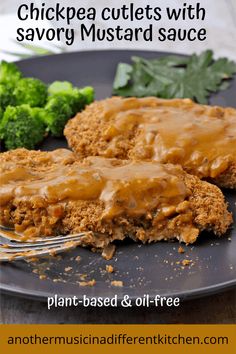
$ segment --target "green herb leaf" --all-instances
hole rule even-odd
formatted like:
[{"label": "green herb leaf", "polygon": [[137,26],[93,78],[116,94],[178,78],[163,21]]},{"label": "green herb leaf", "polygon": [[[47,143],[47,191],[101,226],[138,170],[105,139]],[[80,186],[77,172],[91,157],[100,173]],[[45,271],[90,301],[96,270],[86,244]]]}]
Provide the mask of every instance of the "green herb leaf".
[{"label": "green herb leaf", "polygon": [[132,57],[133,66],[123,63],[119,64],[117,70],[112,93],[127,97],[132,96],[142,97],[147,96],[157,96],[163,98],[191,98],[202,104],[206,104],[210,93],[225,89],[228,85],[228,79],[232,78],[233,74],[236,73],[236,64],[226,58],[221,58],[213,61],[213,53],[210,49],[198,55],[194,54],[190,57],[174,56],[165,56],[158,59],[149,60],[139,57]]},{"label": "green herb leaf", "polygon": [[133,70],[131,65],[124,63],[119,63],[117,69],[116,75],[114,80],[114,84],[113,85],[114,89],[118,89],[127,85],[131,77],[131,74]]}]

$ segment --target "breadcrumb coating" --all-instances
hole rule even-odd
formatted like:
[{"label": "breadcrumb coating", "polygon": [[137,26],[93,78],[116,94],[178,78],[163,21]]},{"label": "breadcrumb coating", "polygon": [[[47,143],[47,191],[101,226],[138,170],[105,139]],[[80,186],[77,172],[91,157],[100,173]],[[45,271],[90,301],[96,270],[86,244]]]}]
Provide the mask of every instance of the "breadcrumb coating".
[{"label": "breadcrumb coating", "polygon": [[[104,221],[101,217],[104,211],[104,202],[98,199],[92,200],[66,200],[52,204],[45,197],[38,200],[34,198],[20,198],[14,197],[9,203],[0,206],[0,224],[12,226],[19,232],[24,232],[25,237],[34,237],[40,235],[46,235],[64,234],[86,232],[81,244],[103,250],[107,248],[114,240],[122,240],[129,237],[136,241],[147,243],[163,240],[177,239],[181,242],[190,243],[195,242],[199,234],[204,230],[211,231],[218,236],[224,235],[232,221],[232,215],[227,209],[227,204],[222,193],[218,187],[182,171],[181,177],[189,193],[183,202],[179,203],[174,213],[159,220],[157,211],[155,207],[150,213],[144,213],[140,216],[131,217],[125,213],[116,217],[109,221]],[[90,159],[77,163],[73,153],[68,150],[56,150],[52,152],[30,151],[23,149],[18,149],[0,154],[1,172],[10,170],[13,164],[19,167],[26,167],[33,171],[48,171],[56,165],[69,166],[76,164],[90,166]],[[115,164],[122,165],[126,162],[117,160]]]},{"label": "breadcrumb coating", "polygon": [[[69,121],[66,126],[64,132],[69,145],[80,160],[88,156],[99,156],[112,157],[120,159],[137,159],[144,160],[153,159],[165,163],[180,164],[187,172],[226,188],[236,189],[236,144],[235,140],[236,122],[236,110],[232,108],[227,108],[199,105],[187,99],[163,100],[151,97],[147,98],[129,98],[113,97],[100,101],[96,101]],[[198,148],[201,143],[206,145],[202,150],[202,157],[198,149],[186,158],[182,155],[196,143],[194,132],[197,128],[199,133],[199,139]],[[176,128],[181,129],[183,123],[187,130],[180,131],[180,140],[173,139],[172,144],[168,140],[168,134],[173,135]],[[165,148],[163,137],[170,143],[170,148]],[[221,151],[221,157],[216,157],[220,145]],[[206,128],[201,128],[201,122],[206,122]],[[212,161],[208,160],[210,150],[212,155]],[[168,117],[171,124],[164,125]],[[208,129],[212,126],[213,131],[209,134]],[[183,116],[187,117],[184,122],[181,120]],[[151,121],[152,117],[156,117],[156,121]],[[150,143],[150,139],[155,139],[154,143]],[[158,122],[163,116],[163,122]],[[177,124],[170,130],[172,124]],[[221,138],[223,143],[218,145]],[[155,130],[162,129],[161,133]],[[152,128],[152,124],[158,124]],[[176,142],[181,145],[175,146]],[[185,144],[182,148],[181,143]]]}]

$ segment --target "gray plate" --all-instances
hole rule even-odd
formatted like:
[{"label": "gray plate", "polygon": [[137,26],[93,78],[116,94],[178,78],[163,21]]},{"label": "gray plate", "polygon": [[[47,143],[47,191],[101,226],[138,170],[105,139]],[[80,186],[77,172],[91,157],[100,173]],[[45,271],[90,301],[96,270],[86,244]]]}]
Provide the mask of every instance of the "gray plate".
[{"label": "gray plate", "polygon": [[[178,296],[185,299],[211,294],[236,285],[236,235],[235,228],[232,228],[224,238],[217,239],[212,235],[203,233],[196,244],[191,247],[184,246],[185,254],[178,254],[178,242],[168,243],[162,242],[150,245],[140,245],[130,242],[119,244],[114,258],[108,262],[99,255],[88,250],[79,248],[63,255],[61,259],[54,259],[44,260],[34,264],[29,264],[25,262],[18,262],[1,265],[1,288],[3,292],[8,292],[27,297],[45,300],[47,296],[57,295],[62,296],[95,296],[112,297],[116,293],[120,299],[125,293],[133,298],[148,294],[153,297],[157,294],[163,295]],[[166,53],[135,51],[122,51],[105,51],[74,53],[24,60],[17,63],[26,76],[35,76],[49,83],[55,80],[68,80],[79,86],[88,85],[93,85],[96,90],[98,100],[111,95],[111,88],[116,66],[121,61],[128,62],[133,54],[151,58],[167,55]],[[236,107],[235,97],[236,89],[236,81],[235,79],[229,89],[212,96],[211,104]],[[60,147],[67,147],[66,140],[48,138],[39,148],[45,150],[50,150]],[[236,219],[236,192],[225,192],[226,197],[229,202],[230,208]],[[96,285],[92,287],[81,287],[78,282],[83,280],[86,273],[86,280],[96,279]],[[122,288],[114,287],[110,284],[112,280],[122,280],[124,285]],[[112,264],[116,272],[110,274],[105,271],[106,264]],[[184,259],[192,260],[192,266],[183,267],[180,262]],[[39,274],[47,276],[45,280],[39,280]],[[78,255],[82,256],[80,262],[74,260]]]}]

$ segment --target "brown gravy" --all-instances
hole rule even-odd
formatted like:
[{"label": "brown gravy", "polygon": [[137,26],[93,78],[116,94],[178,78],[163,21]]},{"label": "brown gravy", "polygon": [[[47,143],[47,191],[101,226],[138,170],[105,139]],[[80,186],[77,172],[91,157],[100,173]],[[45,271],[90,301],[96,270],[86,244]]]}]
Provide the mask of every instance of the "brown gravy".
[{"label": "brown gravy", "polygon": [[104,119],[111,122],[108,129],[104,131],[103,138],[108,141],[108,147],[103,154],[105,157],[113,157],[115,149],[120,140],[130,131],[136,131],[134,139],[134,146],[132,150],[129,154],[130,158],[146,160],[150,159],[164,163],[178,163],[185,167],[186,170],[201,177],[210,177],[214,178],[226,170],[231,162],[236,160],[236,109],[205,106],[196,104],[188,99],[184,99],[164,100],[151,97],[138,99],[134,98],[122,99],[117,96],[105,102],[105,112]]},{"label": "brown gravy", "polygon": [[[118,161],[97,157],[87,158],[85,163],[74,163],[69,165],[55,164],[43,170],[38,170],[12,163],[10,169],[2,170],[0,178],[0,205],[3,206],[15,199],[26,200],[30,200],[32,203],[37,202],[42,198],[49,204],[62,203],[68,200],[94,200],[98,199],[104,203],[105,209],[102,218],[106,219],[110,219],[125,213],[133,217],[142,215],[153,209],[158,209],[163,216],[175,212],[175,207],[185,199],[188,193],[183,180],[184,173],[180,167],[169,165],[164,165],[154,162]],[[59,155],[62,150],[58,150],[55,154]]]}]

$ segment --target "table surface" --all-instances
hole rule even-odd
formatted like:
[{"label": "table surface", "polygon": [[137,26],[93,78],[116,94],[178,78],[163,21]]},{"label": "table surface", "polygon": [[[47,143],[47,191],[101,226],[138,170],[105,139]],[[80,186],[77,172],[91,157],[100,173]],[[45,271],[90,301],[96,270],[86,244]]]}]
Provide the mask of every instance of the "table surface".
[{"label": "table surface", "polygon": [[70,308],[63,308],[48,310],[46,304],[39,302],[7,295],[0,295],[1,304],[0,323],[9,324],[17,324],[21,323],[28,324],[82,324],[94,324],[98,323],[103,324],[122,324],[127,323],[132,324],[176,324],[181,323],[185,324],[189,323],[196,324],[229,324],[236,323],[236,289],[219,294],[199,299],[183,302],[179,308],[147,308],[143,309],[101,308],[80,309]]}]

